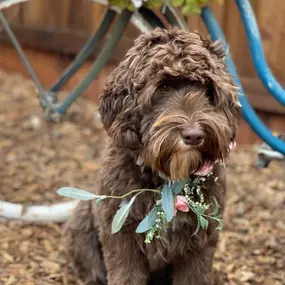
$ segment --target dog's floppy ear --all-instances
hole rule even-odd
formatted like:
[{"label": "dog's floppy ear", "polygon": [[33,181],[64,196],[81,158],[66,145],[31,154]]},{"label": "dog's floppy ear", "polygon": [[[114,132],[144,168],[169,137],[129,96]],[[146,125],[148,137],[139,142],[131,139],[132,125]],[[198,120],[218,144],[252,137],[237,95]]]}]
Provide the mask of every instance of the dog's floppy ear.
[{"label": "dog's floppy ear", "polygon": [[140,144],[139,127],[139,115],[136,110],[136,105],[134,96],[131,93],[131,89],[128,85],[129,80],[128,75],[129,71],[125,62],[117,67],[111,75],[107,83],[100,101],[99,110],[103,124],[108,134],[118,146],[134,149],[138,148]]},{"label": "dog's floppy ear", "polygon": [[233,135],[231,140],[234,141],[236,136],[239,121],[240,113],[240,108],[241,106],[238,99],[238,88],[233,82],[232,78],[227,71],[227,67],[225,63],[226,56],[226,52],[224,48],[222,42],[218,41],[213,42],[209,40],[204,40],[204,43],[209,51],[213,60],[214,60],[215,64],[214,74],[211,75],[212,86],[210,89],[215,93],[219,106],[223,111],[230,123],[232,130]]},{"label": "dog's floppy ear", "polygon": [[148,63],[148,59],[144,55],[148,53],[149,43],[148,35],[143,34],[136,40],[134,45],[128,52],[125,58],[117,67],[110,76],[106,84],[103,95],[100,102],[99,110],[103,124],[109,135],[118,146],[134,149],[138,148],[141,144],[140,135],[140,128],[141,114],[139,109],[137,100],[140,92],[145,86],[145,75],[144,71],[145,67]]}]

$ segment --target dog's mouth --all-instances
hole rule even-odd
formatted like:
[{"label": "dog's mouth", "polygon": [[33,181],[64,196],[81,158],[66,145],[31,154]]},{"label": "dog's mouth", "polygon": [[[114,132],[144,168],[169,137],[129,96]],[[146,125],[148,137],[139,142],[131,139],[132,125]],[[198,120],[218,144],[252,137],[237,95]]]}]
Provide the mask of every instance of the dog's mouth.
[{"label": "dog's mouth", "polygon": [[[217,159],[216,161],[212,162],[208,160],[205,160],[205,162],[201,164],[197,170],[190,174],[193,174],[199,176],[206,176],[212,172],[215,164],[218,163],[222,163],[224,162],[223,159]],[[235,148],[236,144],[236,142],[231,142],[229,146],[229,149],[230,151]]]},{"label": "dog's mouth", "polygon": [[193,174],[199,176],[206,176],[212,172],[214,167],[214,164],[218,162],[213,163],[208,161],[206,162],[200,166],[197,170],[190,174]]},{"label": "dog's mouth", "polygon": [[[153,171],[158,171],[160,175],[169,180],[177,181],[178,180],[182,180],[191,177],[192,175],[199,176],[206,176],[212,172],[216,163],[224,163],[224,159],[228,156],[226,152],[224,156],[218,157],[214,155],[210,152],[203,152],[196,149],[194,151],[193,149],[188,152],[182,151],[173,153],[169,153],[167,156],[163,156],[153,159],[153,156],[146,157],[152,159],[143,159],[137,162],[139,164],[143,164],[145,163],[152,168]],[[231,143],[228,147],[228,153],[234,147],[234,143]]]}]

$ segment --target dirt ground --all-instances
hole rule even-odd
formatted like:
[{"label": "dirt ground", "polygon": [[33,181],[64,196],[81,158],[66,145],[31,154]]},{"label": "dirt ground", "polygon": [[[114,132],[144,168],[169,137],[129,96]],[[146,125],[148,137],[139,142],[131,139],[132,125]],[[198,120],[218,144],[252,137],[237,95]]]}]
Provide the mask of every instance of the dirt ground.
[{"label": "dirt ground", "polygon": [[[82,189],[90,190],[94,187],[96,170],[100,167],[100,155],[105,139],[104,133],[98,118],[96,106],[80,98],[60,124],[48,124],[38,103],[32,82],[16,74],[10,74],[0,71],[0,200],[30,204],[44,204],[65,200],[54,192],[61,186],[75,186]],[[272,163],[268,169],[256,169],[254,165],[255,155],[251,149],[237,147],[228,163],[228,200],[224,218],[225,226],[221,234],[218,250],[215,259],[215,269],[222,275],[225,285],[248,284],[280,285],[285,283],[285,166],[280,163]],[[70,267],[61,243],[61,224],[29,225],[15,221],[2,221],[0,225],[0,285],[80,285]]]}]

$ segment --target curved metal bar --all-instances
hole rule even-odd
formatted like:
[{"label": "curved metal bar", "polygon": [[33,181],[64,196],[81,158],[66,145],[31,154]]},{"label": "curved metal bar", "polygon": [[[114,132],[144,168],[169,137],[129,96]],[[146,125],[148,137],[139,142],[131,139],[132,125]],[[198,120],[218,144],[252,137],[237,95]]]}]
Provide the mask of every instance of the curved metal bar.
[{"label": "curved metal bar", "polygon": [[278,151],[283,154],[285,154],[285,143],[273,135],[269,130],[259,118],[251,106],[246,97],[239,78],[237,70],[233,61],[224,35],[219,25],[211,11],[209,7],[203,7],[201,16],[207,28],[210,33],[213,40],[220,40],[223,44],[227,52],[226,63],[228,67],[229,72],[234,76],[234,80],[235,84],[239,87],[239,99],[242,106],[242,114],[245,119],[258,136],[274,149]]},{"label": "curved metal bar", "polygon": [[23,2],[25,2],[28,0],[0,0],[0,10],[11,7],[12,5],[19,4]]},{"label": "curved metal bar", "polygon": [[0,10],[0,22],[2,25],[4,30],[6,31],[18,54],[26,68],[34,82],[38,90],[38,92],[40,96],[40,101],[43,107],[47,107],[49,105],[49,101],[46,97],[46,92],[39,79],[35,71],[32,67],[29,61],[25,55],[23,50],[15,35],[5,17],[3,13]]},{"label": "curved metal bar", "polygon": [[164,26],[160,19],[157,16],[153,11],[143,6],[139,9],[138,13],[143,17],[145,21],[149,23],[154,30],[157,27],[164,28]]},{"label": "curved metal bar", "polygon": [[102,21],[98,29],[95,34],[86,44],[79,53],[74,60],[65,70],[63,74],[59,80],[54,84],[50,91],[52,92],[56,92],[60,90],[68,81],[78,70],[90,56],[94,51],[96,44],[100,41],[107,31],[108,30],[116,15],[115,11],[111,9],[108,9],[104,16]]},{"label": "curved metal bar", "polygon": [[102,50],[93,64],[90,70],[85,79],[78,84],[75,88],[64,100],[58,109],[59,114],[63,114],[68,108],[87,88],[95,78],[96,78],[100,71],[107,62],[111,55],[114,49],[120,40],[122,36],[124,31],[128,24],[133,13],[127,10],[123,10],[118,20],[110,37],[104,46]]},{"label": "curved metal bar", "polygon": [[172,26],[176,26],[182,29],[187,31],[188,30],[188,26],[184,19],[181,17],[175,9],[175,8],[170,5],[166,3],[165,3],[161,10],[163,14],[167,20]]},{"label": "curved metal bar", "polygon": [[266,61],[263,51],[261,38],[259,32],[254,13],[250,4],[249,0],[236,0],[236,3],[240,12],[247,36],[251,54],[254,64],[256,71],[264,85],[267,89],[281,104],[285,105],[285,91],[276,79],[272,73]]}]

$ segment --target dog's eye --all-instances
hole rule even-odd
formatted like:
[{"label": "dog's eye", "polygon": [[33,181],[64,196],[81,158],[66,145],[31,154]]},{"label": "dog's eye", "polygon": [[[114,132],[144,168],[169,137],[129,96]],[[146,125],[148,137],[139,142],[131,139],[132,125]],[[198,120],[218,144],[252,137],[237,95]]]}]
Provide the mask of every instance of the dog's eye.
[{"label": "dog's eye", "polygon": [[173,77],[175,78],[167,78],[161,81],[159,87],[161,89],[176,89],[178,88],[186,85],[189,84],[189,81],[185,79],[177,77]]},{"label": "dog's eye", "polygon": [[208,98],[211,105],[216,105],[216,97],[215,90],[212,84],[211,83],[208,87],[207,92],[207,94],[206,92]]},{"label": "dog's eye", "polygon": [[170,87],[169,84],[170,83],[166,81],[168,80],[165,80],[161,81],[159,85],[159,89],[166,89]]}]

